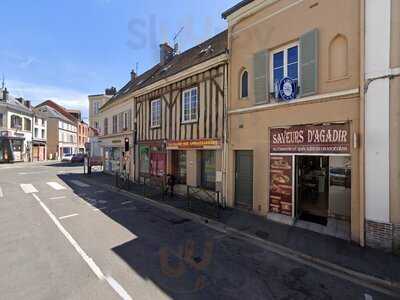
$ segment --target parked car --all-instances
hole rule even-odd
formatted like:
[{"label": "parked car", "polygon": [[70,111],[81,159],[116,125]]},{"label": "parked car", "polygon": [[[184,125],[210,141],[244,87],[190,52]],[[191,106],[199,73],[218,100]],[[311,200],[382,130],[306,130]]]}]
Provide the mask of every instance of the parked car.
[{"label": "parked car", "polygon": [[84,161],[85,155],[81,153],[77,153],[79,154],[74,154],[72,157],[71,162],[74,163],[83,163]]},{"label": "parked car", "polygon": [[66,153],[68,154],[63,154],[62,159],[63,162],[71,162],[73,155],[74,154],[72,154]]}]

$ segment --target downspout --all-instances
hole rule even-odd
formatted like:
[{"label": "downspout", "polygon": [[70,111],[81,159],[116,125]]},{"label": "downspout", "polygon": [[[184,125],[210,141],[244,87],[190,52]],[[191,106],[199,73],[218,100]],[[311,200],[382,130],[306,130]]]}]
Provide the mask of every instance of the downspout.
[{"label": "downspout", "polygon": [[360,245],[365,248],[365,216],[366,212],[365,203],[365,98],[365,94],[366,90],[364,89],[365,83],[365,0],[360,0],[360,120],[359,137],[361,150],[359,154],[359,170],[360,186],[359,190],[360,206],[360,218],[359,222],[360,230]]}]

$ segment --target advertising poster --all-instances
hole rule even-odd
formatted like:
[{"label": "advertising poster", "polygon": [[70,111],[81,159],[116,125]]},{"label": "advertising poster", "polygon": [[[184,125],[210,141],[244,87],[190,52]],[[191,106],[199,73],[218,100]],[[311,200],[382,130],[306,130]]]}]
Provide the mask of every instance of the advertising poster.
[{"label": "advertising poster", "polygon": [[292,216],[292,185],[293,181],[292,174],[292,156],[271,156],[270,173],[270,211],[276,213]]}]

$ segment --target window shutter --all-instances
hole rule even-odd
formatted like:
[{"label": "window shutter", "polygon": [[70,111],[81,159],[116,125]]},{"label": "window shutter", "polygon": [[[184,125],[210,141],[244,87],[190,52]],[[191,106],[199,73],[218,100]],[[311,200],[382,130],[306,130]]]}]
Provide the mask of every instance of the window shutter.
[{"label": "window shutter", "polygon": [[255,100],[256,104],[266,103],[269,99],[268,90],[269,90],[268,83],[268,74],[267,70],[268,62],[268,51],[264,50],[255,54],[253,58],[254,68],[254,90]]},{"label": "window shutter", "polygon": [[302,97],[316,94],[318,86],[318,29],[315,29],[309,32],[308,32],[301,36],[300,41],[300,81],[301,95]]}]

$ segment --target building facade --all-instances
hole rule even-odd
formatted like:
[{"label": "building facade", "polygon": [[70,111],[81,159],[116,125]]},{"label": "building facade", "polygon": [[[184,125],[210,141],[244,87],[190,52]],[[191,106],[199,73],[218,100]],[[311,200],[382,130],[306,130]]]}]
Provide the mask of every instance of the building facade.
[{"label": "building facade", "polygon": [[224,116],[226,112],[227,64],[227,32],[225,31],[208,40],[180,54],[174,54],[173,49],[165,44],[160,45],[160,62],[152,76],[146,81],[138,85],[134,92],[135,98],[136,141],[136,179],[141,180],[149,177],[162,179],[167,175],[173,175],[177,182],[176,192],[186,193],[188,187],[220,193],[222,200],[223,196],[224,139],[226,125],[224,121]]},{"label": "building facade", "polygon": [[47,147],[48,159],[58,159],[60,160],[66,155],[78,153],[78,144],[77,140],[78,136],[78,127],[77,129],[78,120],[70,114],[62,107],[50,100],[48,100],[34,107],[36,108],[34,109],[47,118]]},{"label": "building facade", "polygon": [[116,94],[116,90],[114,87],[110,87],[112,88],[106,89],[104,94],[89,95],[88,97],[89,103],[89,126],[98,130],[101,128],[101,124],[100,124],[102,120],[100,116],[100,108],[111,98]]},{"label": "building facade", "polygon": [[229,152],[227,172],[227,192],[230,205],[251,211],[275,221],[298,226],[360,243],[364,242],[363,226],[364,216],[362,208],[363,199],[361,165],[364,148],[360,138],[360,52],[361,48],[360,27],[361,2],[343,0],[331,1],[255,0],[243,2],[222,14],[228,20],[230,61],[229,74]]},{"label": "building facade", "polygon": [[25,100],[22,98],[16,98],[9,94],[8,90],[3,86],[0,90],[0,162],[14,162],[31,161],[32,157],[32,120],[33,114],[30,102]]},{"label": "building facade", "polygon": [[393,248],[400,253],[400,129],[400,39],[400,1],[394,0],[386,0],[380,1],[366,0],[364,9],[365,13],[365,48],[364,59],[365,65],[364,88],[365,142],[365,216],[366,222],[365,226],[366,244],[369,246],[389,249]]},{"label": "building facade", "polygon": [[33,127],[32,150],[32,161],[43,161],[47,159],[47,119],[45,116],[34,110],[33,123]]},{"label": "building facade", "polygon": [[[100,134],[98,140],[98,142],[102,150],[103,160],[103,171],[110,174],[114,174],[117,172],[125,172],[133,179],[133,160],[132,156],[133,142],[133,100],[132,96],[124,92],[126,90],[123,88],[112,98],[104,105],[100,108],[101,116],[96,122],[101,122],[98,124]],[[129,150],[125,152],[125,139],[127,139],[129,146]]]}]

